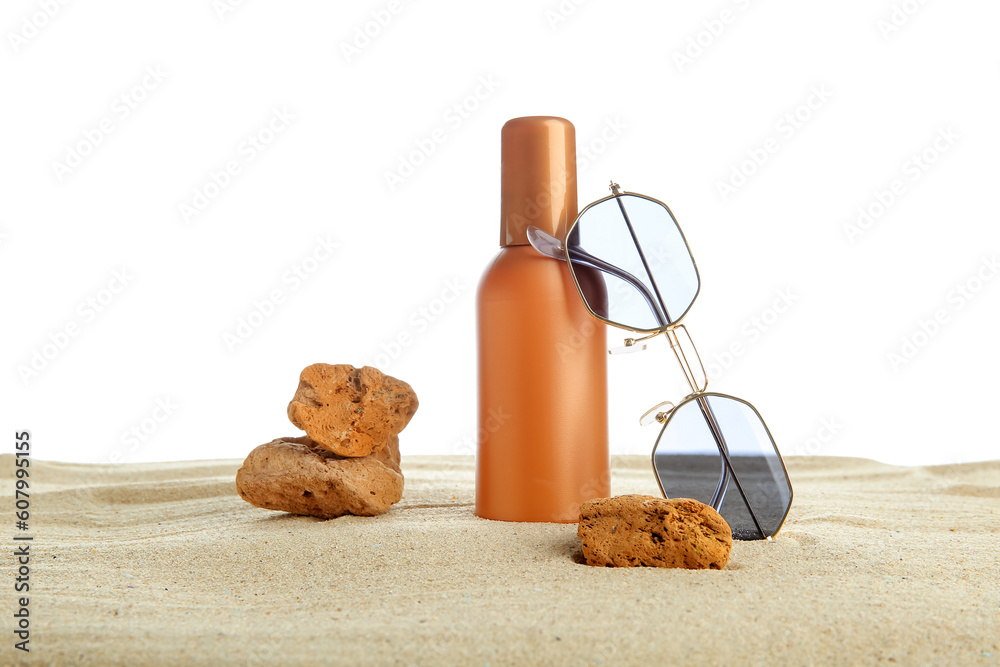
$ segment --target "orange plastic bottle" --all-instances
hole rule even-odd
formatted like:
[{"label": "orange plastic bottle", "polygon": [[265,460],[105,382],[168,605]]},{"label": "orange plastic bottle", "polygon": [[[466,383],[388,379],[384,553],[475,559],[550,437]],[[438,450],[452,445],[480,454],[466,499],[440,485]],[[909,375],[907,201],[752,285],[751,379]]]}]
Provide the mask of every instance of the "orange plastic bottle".
[{"label": "orange plastic bottle", "polygon": [[479,431],[476,486],[476,515],[484,518],[509,521],[570,523],[578,521],[581,502],[609,495],[610,479],[608,451],[606,338],[604,325],[587,312],[566,264],[540,255],[529,244],[525,232],[531,224],[562,239],[577,214],[575,130],[569,120],[538,116],[511,119],[502,128],[501,250],[480,281],[477,300],[479,404]]}]

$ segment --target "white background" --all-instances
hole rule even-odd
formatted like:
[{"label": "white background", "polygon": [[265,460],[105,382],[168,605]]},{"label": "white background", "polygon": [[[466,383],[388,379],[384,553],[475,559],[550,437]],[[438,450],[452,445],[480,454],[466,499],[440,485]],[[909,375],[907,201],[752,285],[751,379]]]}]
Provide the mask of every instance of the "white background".
[{"label": "white background", "polygon": [[[2,433],[31,428],[37,458],[87,462],[241,458],[259,443],[296,432],[284,414],[301,369],[312,362],[372,364],[413,384],[422,406],[401,440],[404,454],[472,453],[475,433],[475,285],[498,246],[500,128],[509,117],[558,114],[575,122],[580,154],[579,203],[603,197],[609,179],[669,203],[686,234],[703,278],[701,295],[686,321],[714,378],[710,388],[749,399],[762,411],[783,453],[863,456],[900,464],[948,463],[997,457],[998,281],[985,261],[1000,251],[996,206],[1000,55],[995,33],[1000,7],[992,2],[656,2],[298,2],[68,2],[6,1],[1,14],[0,275]],[[657,434],[634,425],[639,414],[655,402],[684,396],[677,366],[662,343],[640,356],[610,359],[612,452],[647,454]],[[245,341],[227,345],[226,338],[276,289],[283,299]],[[848,235],[861,206],[879,213],[860,234]],[[412,158],[420,164],[391,188],[386,177]],[[224,188],[211,185],[230,160],[240,169]],[[793,296],[782,314],[770,309],[783,291]],[[440,128],[431,155],[415,153]],[[338,246],[332,257],[318,247],[318,237]],[[295,269],[313,268],[306,281],[292,279]],[[185,217],[181,206],[204,208]]]}]

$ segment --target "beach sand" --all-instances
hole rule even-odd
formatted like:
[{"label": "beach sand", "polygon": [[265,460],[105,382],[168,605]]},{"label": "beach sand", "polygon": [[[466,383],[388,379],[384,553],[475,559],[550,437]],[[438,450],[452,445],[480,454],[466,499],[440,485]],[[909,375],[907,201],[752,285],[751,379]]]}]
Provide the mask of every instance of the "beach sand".
[{"label": "beach sand", "polygon": [[[31,461],[31,654],[14,650],[10,618],[15,606],[12,547],[5,548],[1,663],[43,665],[408,665],[855,664],[1000,664],[1000,461],[935,467],[895,467],[866,460],[825,457],[790,457],[786,460],[796,501],[780,534],[771,542],[737,542],[724,571],[592,568],[582,563],[575,525],[502,523],[474,517],[474,460],[470,457],[403,457],[404,499],[384,516],[321,520],[258,509],[241,500],[235,489],[236,460],[100,466]],[[659,495],[648,457],[613,457],[612,493]],[[13,456],[1,455],[4,539],[12,546]]]}]

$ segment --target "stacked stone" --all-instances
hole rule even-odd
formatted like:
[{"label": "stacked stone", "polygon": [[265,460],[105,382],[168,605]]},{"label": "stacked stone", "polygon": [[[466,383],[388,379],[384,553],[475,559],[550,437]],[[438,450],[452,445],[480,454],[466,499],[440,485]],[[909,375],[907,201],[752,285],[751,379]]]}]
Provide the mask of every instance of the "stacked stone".
[{"label": "stacked stone", "polygon": [[418,407],[416,394],[408,384],[368,366],[359,369],[349,365],[313,364],[302,371],[298,388],[287,408],[289,420],[307,436],[278,438],[253,450],[237,473],[237,490],[243,499],[258,507],[326,518],[347,514],[371,516],[383,513],[402,498],[404,477],[401,471],[398,435],[409,422]]}]

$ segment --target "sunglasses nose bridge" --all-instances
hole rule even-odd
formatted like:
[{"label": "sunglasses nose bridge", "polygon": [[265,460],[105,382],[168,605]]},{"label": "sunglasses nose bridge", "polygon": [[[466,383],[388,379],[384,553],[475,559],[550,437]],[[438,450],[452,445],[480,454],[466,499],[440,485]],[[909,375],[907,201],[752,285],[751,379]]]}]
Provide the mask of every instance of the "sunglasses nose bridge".
[{"label": "sunglasses nose bridge", "polygon": [[[676,324],[665,331],[666,336],[677,360],[681,367],[686,380],[695,395],[706,391],[708,384],[708,376],[699,353],[684,324]],[[688,354],[684,351],[685,346],[689,347],[692,353],[690,360]],[[686,343],[678,336],[678,331],[683,332]]]}]

